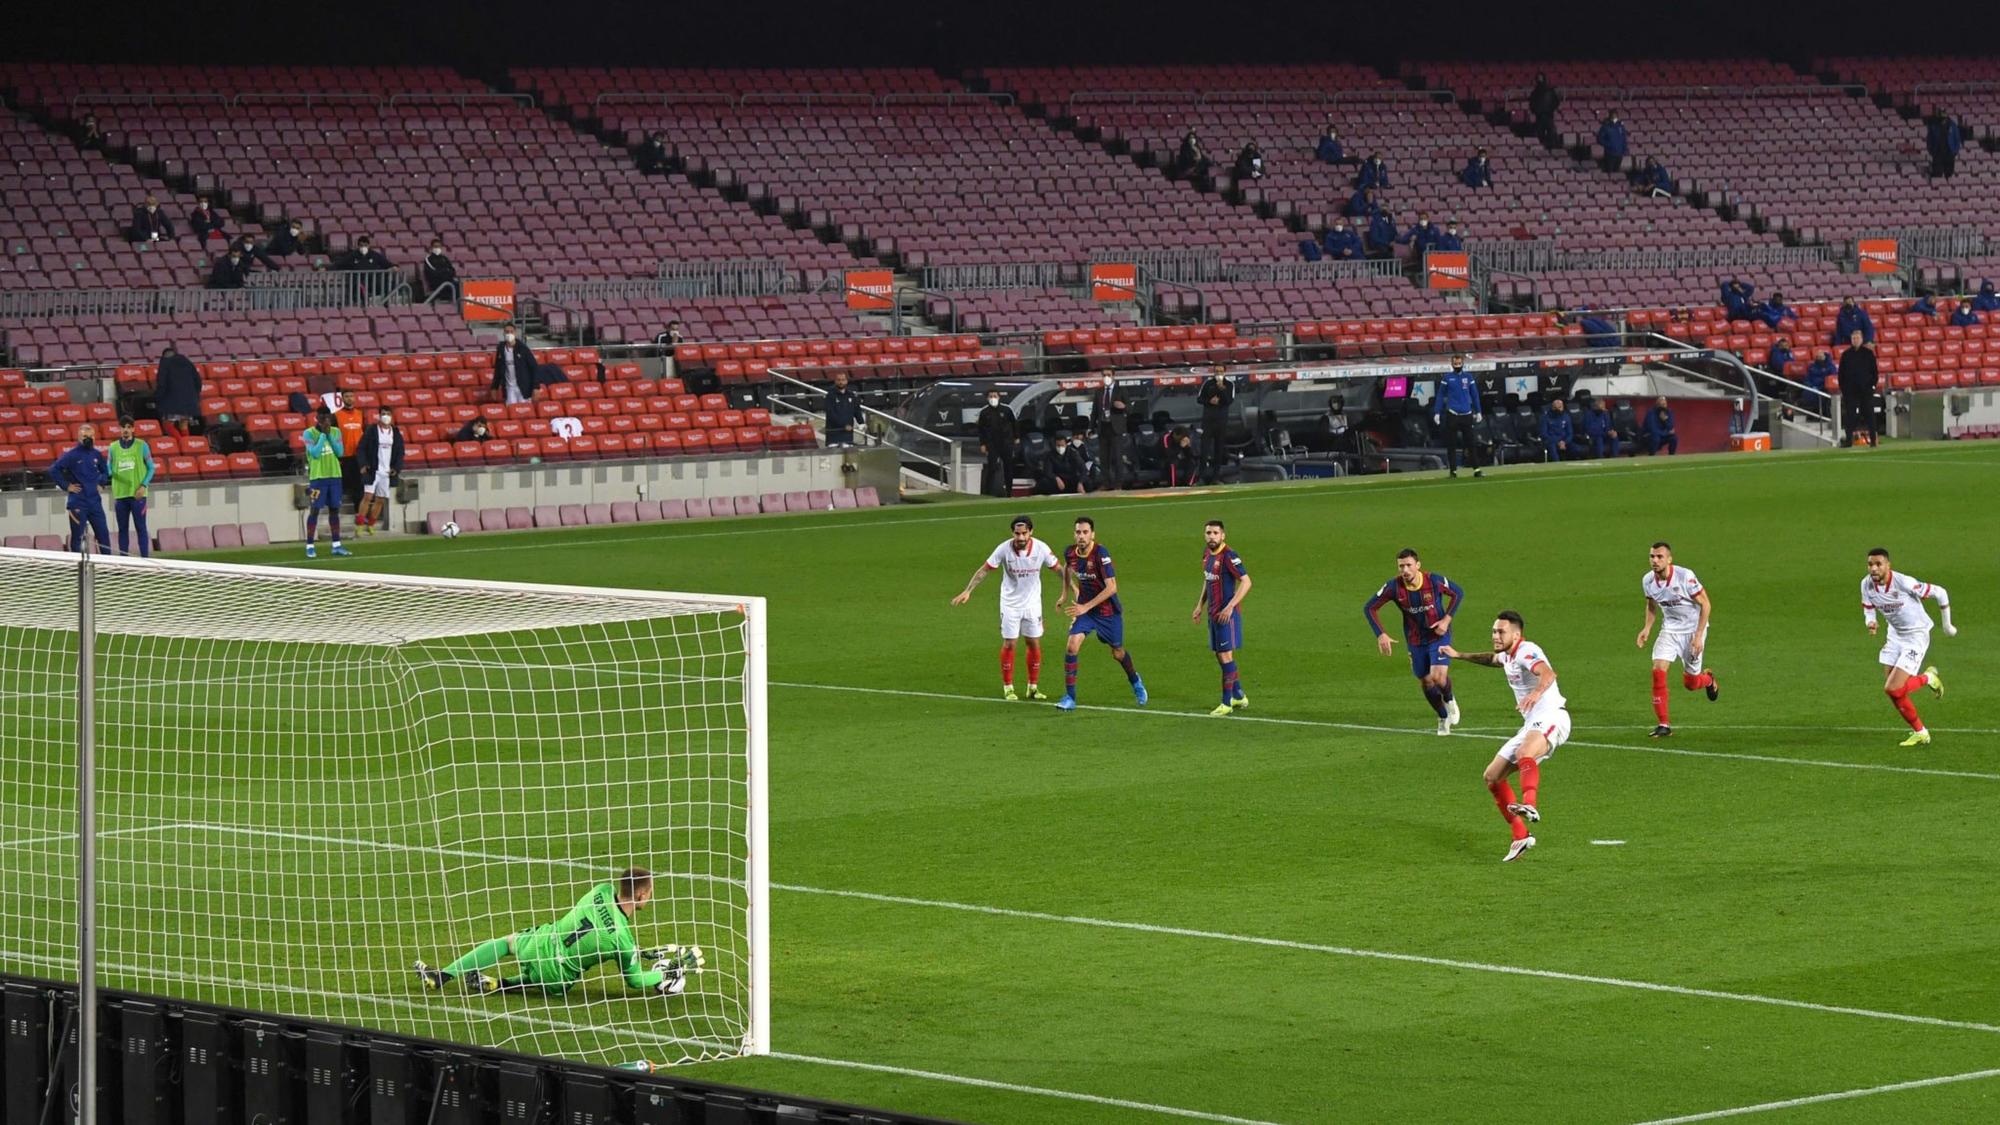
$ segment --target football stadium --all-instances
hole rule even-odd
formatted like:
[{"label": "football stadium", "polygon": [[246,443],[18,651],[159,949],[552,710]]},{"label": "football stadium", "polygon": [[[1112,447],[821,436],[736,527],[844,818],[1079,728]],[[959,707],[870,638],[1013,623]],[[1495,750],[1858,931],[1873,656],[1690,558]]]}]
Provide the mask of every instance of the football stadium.
[{"label": "football stadium", "polygon": [[2000,1120],[2000,693],[1985,609],[2000,599],[2000,203],[2000,56],[1968,55],[1988,18],[1892,26],[1729,7],[1372,10],[1350,5],[545,7],[503,0],[480,7],[58,11],[3,52],[0,237],[0,1125],[659,1125],[1218,1122],[1967,1122]]}]

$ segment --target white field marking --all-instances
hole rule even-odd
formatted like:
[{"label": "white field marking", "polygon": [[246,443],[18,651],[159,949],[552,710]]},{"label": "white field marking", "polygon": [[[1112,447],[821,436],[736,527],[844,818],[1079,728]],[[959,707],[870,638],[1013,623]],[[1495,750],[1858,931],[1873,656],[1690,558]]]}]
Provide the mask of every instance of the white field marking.
[{"label": "white field marking", "polygon": [[1978,1080],[2000,1076],[2000,1069],[1984,1070],[1770,1102],[1648,1121],[1641,1125],[1689,1125],[1693,1123],[1889,1093]]},{"label": "white field marking", "polygon": [[1620,839],[1594,839],[1589,841],[1590,845],[1601,846],[1623,846],[1627,841]]},{"label": "white field marking", "polygon": [[[662,537],[656,533],[597,537],[575,541],[582,546],[635,542],[657,542],[879,527],[891,527],[976,521],[999,525],[1006,513],[991,507],[983,513],[858,521],[849,519],[817,523],[784,522],[776,526],[745,518],[740,526]],[[1512,471],[1484,479],[1484,484],[1512,484],[1603,479],[1607,476],[1700,472],[1721,469],[1844,462],[1838,459],[1808,460],[1798,455],[1736,459],[1734,455],[1695,455],[1704,459],[1687,464],[1608,469],[1587,475],[1561,467],[1521,466],[1526,472]],[[1226,498],[1230,505],[1256,501],[1350,495],[1360,497],[1446,486],[1444,477],[1394,484],[1373,484],[1375,480],[1390,480],[1407,474],[1360,479],[1344,478],[1337,485],[1291,484],[1231,494]],[[1144,505],[1140,510],[1197,505],[1214,507],[1217,497],[1178,497],[1174,499],[1112,498],[1094,493],[1087,502],[1062,504],[1057,512],[1122,508],[1125,504]],[[522,541],[488,546],[453,547],[454,555],[546,549],[551,541],[547,536],[535,535]],[[679,527],[701,522],[684,520],[651,522],[648,527]],[[303,558],[273,562],[267,565],[301,567],[314,565]],[[417,551],[394,551],[379,556],[386,558],[420,557]],[[1035,498],[1037,511],[1059,498]]]},{"label": "white field marking", "polygon": [[[68,832],[51,834],[31,838],[7,840],[0,839],[0,849],[29,848],[52,843],[75,842],[78,838],[77,832],[73,830]],[[180,828],[186,825],[175,823],[161,823],[101,831],[96,834],[101,838],[124,836]]]},{"label": "white field marking", "polygon": [[[1677,734],[1688,731],[1808,731],[1842,733],[1881,734],[1886,735],[1898,733],[1902,728],[1891,727],[1886,723],[1873,726],[1832,726],[1810,723],[1776,724],[1740,724],[1700,722],[1674,726]],[[1573,731],[1636,731],[1648,728],[1642,723],[1620,724],[1573,724]],[[2000,735],[2000,728],[1951,728],[1927,725],[1931,732],[1976,735]],[[1468,733],[1495,735],[1512,734],[1518,727],[1460,726],[1453,730]]]},{"label": "white field marking", "polygon": [[[1279,1123],[1113,1097],[1000,1081],[936,1071],[774,1050],[767,1057],[786,1061],[917,1078],[943,1083],[1134,1110],[1165,1116],[1215,1122],[1225,1125],[1275,1125]],[[445,1002],[422,1002],[377,995],[351,998],[361,1004],[376,1004],[424,1013],[443,1012],[462,1016],[473,1022],[512,1022],[543,1030],[551,1028],[679,1048],[698,1047],[734,1055],[738,1048],[733,1044],[616,1026],[579,1024],[550,1017],[466,1007]],[[240,980],[185,973],[148,974],[130,966],[105,964],[105,971],[129,974],[140,979],[160,979],[219,988],[285,993],[327,999],[331,994],[318,990],[270,982],[251,984]],[[73,962],[31,953],[15,953],[11,959],[73,969]],[[703,1060],[713,1065],[730,1059]]]},{"label": "white field marking", "polygon": [[[1198,939],[1296,951],[1587,984],[1710,999],[1716,999],[1922,1025],[2000,1034],[2000,1026],[1909,1014],[1821,1004],[1792,999],[1463,960],[1355,948],[1222,932],[858,891],[773,883],[773,890],[895,905],[944,909],[980,915],[1076,925],[1102,929]],[[354,847],[436,854],[443,849],[364,840],[316,837],[330,843],[344,843]],[[163,829],[212,830],[239,834],[285,836],[294,835],[262,829],[184,823],[159,826]],[[504,860],[510,858],[466,852],[448,852],[458,855]]]},{"label": "white field marking", "polygon": [[[1831,761],[1719,751],[1696,750],[1653,745],[1620,744],[1569,739],[1564,745],[1613,750],[1824,768],[1995,781],[2000,781],[2000,773],[1961,771],[1869,763]],[[1255,723],[1417,736],[1426,742],[1437,737],[1435,730],[1268,716],[1239,714],[1228,718],[1227,723]],[[771,681],[770,687],[913,697],[1015,706],[998,697],[841,685]],[[1128,715],[1201,720],[1212,725],[1215,721],[1207,712],[1177,711],[1154,708],[1078,704],[1077,710],[1110,712]],[[1486,738],[1491,736],[1453,730],[1450,738]]]},{"label": "white field marking", "polygon": [[1885,463],[1926,465],[1937,464],[1960,465],[1993,468],[2000,468],[2000,460],[1988,460],[1939,456],[1930,456],[1909,458],[1891,457],[1867,457],[1870,463]]}]

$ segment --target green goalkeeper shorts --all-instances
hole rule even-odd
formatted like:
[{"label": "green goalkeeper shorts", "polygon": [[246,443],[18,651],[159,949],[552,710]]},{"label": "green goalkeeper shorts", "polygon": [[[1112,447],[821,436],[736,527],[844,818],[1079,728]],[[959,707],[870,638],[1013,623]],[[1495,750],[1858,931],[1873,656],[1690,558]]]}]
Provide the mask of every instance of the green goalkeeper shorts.
[{"label": "green goalkeeper shorts", "polygon": [[541,928],[535,928],[516,935],[512,943],[514,955],[522,970],[516,980],[551,991],[564,991],[580,982],[582,974],[560,956],[561,944],[560,937]]}]

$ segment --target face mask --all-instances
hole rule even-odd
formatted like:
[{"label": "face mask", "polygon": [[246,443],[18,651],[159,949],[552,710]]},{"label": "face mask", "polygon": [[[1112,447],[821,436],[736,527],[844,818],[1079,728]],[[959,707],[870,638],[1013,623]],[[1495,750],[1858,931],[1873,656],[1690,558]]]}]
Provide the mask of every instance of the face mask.
[{"label": "face mask", "polygon": [[88,449],[94,447],[94,437],[87,435],[79,439],[79,445],[83,448]]},{"label": "face mask", "polygon": [[504,337],[505,343],[512,344],[516,341],[516,337],[510,333]]},{"label": "face mask", "polygon": [[988,405],[997,407],[1001,400],[997,397],[989,397],[987,400]]}]

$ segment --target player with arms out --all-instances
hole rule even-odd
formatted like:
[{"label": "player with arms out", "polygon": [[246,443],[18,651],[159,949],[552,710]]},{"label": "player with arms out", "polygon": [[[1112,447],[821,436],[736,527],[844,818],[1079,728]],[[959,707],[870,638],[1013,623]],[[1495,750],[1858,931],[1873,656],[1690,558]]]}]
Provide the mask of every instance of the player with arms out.
[{"label": "player with arms out", "polygon": [[1648,737],[1661,738],[1672,735],[1669,713],[1668,672],[1675,659],[1682,663],[1684,690],[1704,689],[1710,702],[1719,698],[1719,685],[1713,672],[1704,670],[1705,645],[1712,607],[1708,594],[1692,570],[1674,564],[1672,549],[1664,540],[1652,544],[1649,553],[1650,569],[1642,578],[1644,617],[1635,647],[1644,648],[1658,615],[1663,621],[1652,651],[1652,698],[1657,724]]},{"label": "player with arms out", "polygon": [[1148,693],[1123,642],[1123,619],[1115,569],[1109,550],[1097,542],[1093,518],[1080,516],[1074,523],[1074,543],[1064,551],[1064,587],[1056,605],[1072,619],[1065,655],[1065,693],[1056,705],[1060,710],[1076,709],[1076,684],[1079,654],[1085,638],[1093,635],[1110,648],[1113,656],[1124,669],[1138,705],[1147,705]]},{"label": "player with arms out", "polygon": [[1404,548],[1396,557],[1397,575],[1386,583],[1364,607],[1365,616],[1377,639],[1379,653],[1389,655],[1394,642],[1381,623],[1378,610],[1393,602],[1402,614],[1413,674],[1438,718],[1437,734],[1444,737],[1461,719],[1449,673],[1452,620],[1463,596],[1461,588],[1443,575],[1425,572],[1416,549]]},{"label": "player with arms out", "polygon": [[1888,624],[1889,632],[1878,658],[1886,671],[1884,691],[1913,732],[1899,745],[1909,747],[1930,744],[1931,737],[1909,697],[1916,689],[1926,688],[1941,698],[1944,688],[1936,666],[1923,667],[1933,622],[1921,603],[1926,598],[1935,598],[1946,636],[1956,636],[1946,588],[1894,571],[1888,550],[1880,547],[1870,550],[1866,562],[1868,574],[1860,586],[1865,625],[1872,637],[1878,630],[1878,618]]},{"label": "player with arms out", "polygon": [[1221,703],[1210,712],[1210,716],[1225,716],[1248,706],[1235,656],[1242,643],[1242,621],[1240,606],[1250,590],[1252,582],[1239,556],[1226,544],[1224,523],[1220,520],[1209,520],[1204,527],[1203,589],[1190,618],[1197,621],[1207,618],[1210,647],[1221,666]]},{"label": "player with arms out", "polygon": [[[579,983],[587,972],[601,963],[616,963],[629,988],[673,996],[685,990],[688,976],[702,968],[706,958],[698,945],[640,951],[633,933],[633,920],[653,897],[653,877],[648,870],[634,866],[610,881],[597,884],[559,921],[484,942],[442,969],[431,969],[421,960],[413,967],[424,987],[436,991],[460,979],[468,990],[483,993],[536,991],[557,997]],[[488,972],[511,955],[520,967],[517,975],[503,978]]]},{"label": "player with arms out", "polygon": [[[1525,722],[1519,731],[1501,747],[1484,772],[1485,783],[1514,837],[1502,862],[1513,862],[1537,844],[1527,825],[1539,822],[1538,797],[1540,767],[1569,736],[1572,723],[1552,665],[1538,645],[1524,639],[1522,615],[1509,609],[1500,613],[1492,625],[1492,652],[1465,655],[1445,644],[1441,650],[1448,656],[1503,669]],[[1518,800],[1507,778],[1518,771],[1522,785]]]},{"label": "player with arms out", "polygon": [[1063,563],[1047,544],[1033,536],[1033,519],[1022,514],[1011,521],[1011,537],[996,547],[983,564],[974,571],[963,590],[950,601],[953,606],[965,605],[978,585],[993,571],[1004,571],[1000,600],[1000,661],[1003,699],[1011,702],[1018,699],[1014,686],[1015,648],[1017,638],[1025,641],[1027,670],[1026,698],[1034,701],[1047,698],[1038,687],[1042,658],[1040,639],[1044,633],[1041,576],[1043,569],[1060,569]]}]

